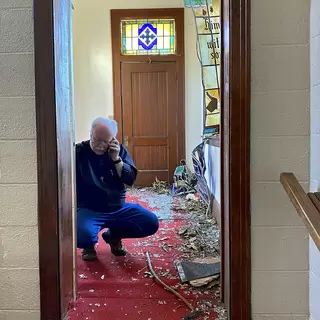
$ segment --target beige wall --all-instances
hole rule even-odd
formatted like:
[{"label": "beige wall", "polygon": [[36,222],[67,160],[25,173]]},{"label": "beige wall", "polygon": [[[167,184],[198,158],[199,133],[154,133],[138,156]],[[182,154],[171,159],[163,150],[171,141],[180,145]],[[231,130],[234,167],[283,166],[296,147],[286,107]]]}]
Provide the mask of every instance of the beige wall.
[{"label": "beige wall", "polygon": [[[320,167],[319,163],[320,155],[320,0],[311,0],[311,19],[310,40],[311,47],[310,51],[311,63],[311,138],[310,179],[311,181],[310,186],[311,191],[320,191]],[[311,319],[314,320],[320,319],[320,253],[314,242],[310,238],[310,309]]]},{"label": "beige wall", "polygon": [[[113,116],[113,92],[111,38],[110,9],[124,9],[169,7],[183,7],[183,0],[133,0],[128,6],[128,1],[124,0],[113,1],[97,0],[88,1],[74,0],[73,23],[74,58],[75,111],[76,121],[75,125],[77,142],[88,138],[90,123],[95,116]],[[200,65],[196,56],[196,34],[191,10],[185,10],[185,41],[186,83],[186,143],[189,167],[191,164],[191,151],[201,140],[202,121],[201,104],[201,86]]]},{"label": "beige wall", "polygon": [[252,204],[252,308],[255,320],[306,320],[308,312],[308,235],[279,182],[279,176],[282,171],[293,171],[307,189],[309,178],[309,25],[310,4],[308,0],[252,0],[252,128],[251,139],[252,153],[251,166],[252,180],[251,184]]},{"label": "beige wall", "polygon": [[37,226],[37,214],[36,155],[35,114],[34,87],[33,50],[33,25],[31,5],[32,0],[1,0],[0,5],[0,285],[0,320],[34,320],[39,319],[38,239]]}]

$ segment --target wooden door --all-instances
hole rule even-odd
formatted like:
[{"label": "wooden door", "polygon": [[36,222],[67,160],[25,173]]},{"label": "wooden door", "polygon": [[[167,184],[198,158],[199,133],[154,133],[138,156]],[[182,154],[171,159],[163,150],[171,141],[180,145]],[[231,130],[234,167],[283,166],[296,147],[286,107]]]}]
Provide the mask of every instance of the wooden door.
[{"label": "wooden door", "polygon": [[179,163],[177,143],[178,141],[178,93],[176,63],[122,63],[121,68],[121,85],[123,121],[123,142],[127,147],[139,171],[136,186],[151,186],[156,179],[171,182],[175,168]]}]

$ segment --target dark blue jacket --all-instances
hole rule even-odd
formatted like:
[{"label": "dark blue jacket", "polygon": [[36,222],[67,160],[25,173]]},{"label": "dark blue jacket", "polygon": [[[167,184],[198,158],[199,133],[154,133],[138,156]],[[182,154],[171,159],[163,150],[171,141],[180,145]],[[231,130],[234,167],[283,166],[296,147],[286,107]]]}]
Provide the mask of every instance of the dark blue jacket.
[{"label": "dark blue jacket", "polygon": [[111,212],[117,210],[123,206],[125,202],[126,193],[126,189],[125,185],[132,186],[136,180],[137,170],[126,148],[122,145],[120,145],[120,152],[119,156],[123,159],[123,168],[121,177],[120,178],[117,172],[115,166],[107,153],[103,155],[97,155],[92,151],[89,141],[85,141],[76,145],[76,180],[77,206],[86,208],[90,210],[101,212]]}]

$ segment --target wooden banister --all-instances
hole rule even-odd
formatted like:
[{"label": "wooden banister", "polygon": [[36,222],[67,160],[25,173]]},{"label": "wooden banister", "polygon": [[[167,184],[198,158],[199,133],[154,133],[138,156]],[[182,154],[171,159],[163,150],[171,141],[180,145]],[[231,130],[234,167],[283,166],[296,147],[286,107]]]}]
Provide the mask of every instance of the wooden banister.
[{"label": "wooden banister", "polygon": [[307,195],[293,173],[281,173],[280,180],[283,186],[295,208],[301,217],[311,236],[320,251],[320,195],[320,193],[310,193]]}]

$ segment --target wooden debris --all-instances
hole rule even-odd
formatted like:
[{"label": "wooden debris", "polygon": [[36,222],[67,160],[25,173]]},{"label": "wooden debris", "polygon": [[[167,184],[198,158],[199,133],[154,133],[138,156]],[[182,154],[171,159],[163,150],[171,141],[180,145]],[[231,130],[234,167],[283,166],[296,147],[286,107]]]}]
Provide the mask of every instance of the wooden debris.
[{"label": "wooden debris", "polygon": [[147,266],[143,267],[145,268],[140,269],[137,273],[139,274],[147,268]]},{"label": "wooden debris", "polygon": [[[217,276],[213,276],[200,279],[190,281],[189,283],[194,287],[202,287],[211,283],[218,280],[219,279],[219,275]],[[218,282],[219,284],[219,281]]]},{"label": "wooden debris", "polygon": [[147,259],[148,267],[150,271],[156,282],[162,286],[168,291],[172,293],[182,301],[192,312],[195,311],[192,305],[182,296],[171,287],[164,283],[156,274],[153,269],[149,252],[146,253]]},{"label": "wooden debris", "polygon": [[166,249],[165,245],[162,245],[161,247],[164,252],[168,252],[167,247]]}]

